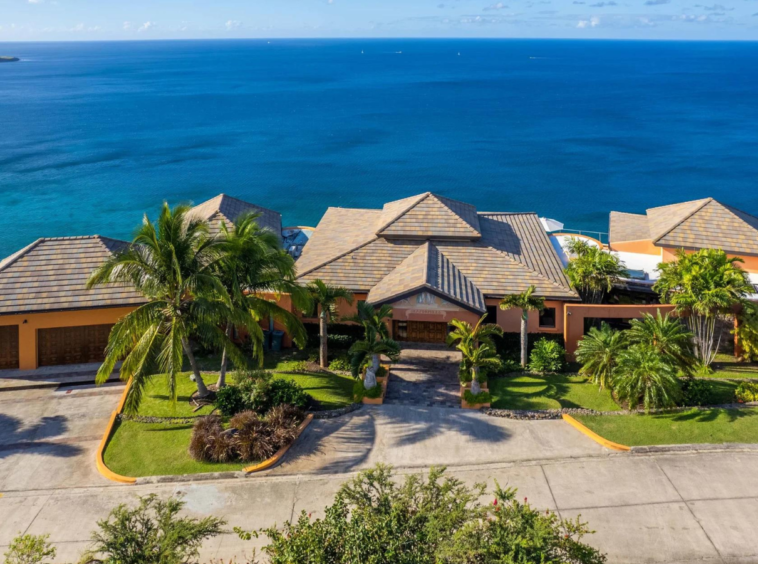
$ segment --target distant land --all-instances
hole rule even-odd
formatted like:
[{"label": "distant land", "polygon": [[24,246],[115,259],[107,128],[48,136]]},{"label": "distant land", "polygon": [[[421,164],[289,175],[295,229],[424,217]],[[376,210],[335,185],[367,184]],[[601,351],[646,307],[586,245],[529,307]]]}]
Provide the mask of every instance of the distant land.
[{"label": "distant land", "polygon": [[5,56],[0,56],[0,63],[11,62],[15,62],[19,61],[19,58],[15,57]]}]

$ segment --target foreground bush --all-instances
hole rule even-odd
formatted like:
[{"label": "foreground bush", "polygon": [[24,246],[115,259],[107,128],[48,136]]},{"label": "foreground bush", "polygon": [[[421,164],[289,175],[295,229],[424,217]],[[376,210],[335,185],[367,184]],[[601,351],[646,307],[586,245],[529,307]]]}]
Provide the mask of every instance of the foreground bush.
[{"label": "foreground bush", "polygon": [[216,407],[226,418],[247,410],[251,410],[263,415],[274,407],[285,404],[304,409],[310,404],[311,398],[300,385],[290,380],[274,379],[271,372],[260,370],[244,372],[239,372],[235,374],[236,385],[230,385],[218,391],[215,403]]},{"label": "foreground bush", "polygon": [[713,384],[710,380],[687,377],[681,380],[681,398],[679,402],[680,406],[699,406],[712,405],[714,402],[714,393]]},{"label": "foreground bush", "polygon": [[184,503],[175,498],[160,501],[155,494],[140,498],[139,504],[135,509],[122,504],[113,509],[107,519],[98,522],[98,530],[92,534],[93,548],[82,557],[82,561],[99,561],[105,564],[183,564],[196,561],[199,551],[204,540],[215,537],[223,532],[224,521],[213,517],[199,519],[178,517]]},{"label": "foreground bush", "polygon": [[553,340],[542,338],[536,342],[531,354],[529,364],[529,369],[534,372],[542,373],[555,372],[560,372],[564,365],[566,352],[560,344]]},{"label": "foreground bush", "polygon": [[4,555],[4,564],[42,564],[47,561],[55,558],[57,550],[48,541],[50,535],[37,535],[26,534],[20,535],[13,539]]},{"label": "foreground bush", "polygon": [[741,402],[749,402],[758,401],[758,382],[743,381],[738,386],[735,392],[736,399]]},{"label": "foreground bush", "polygon": [[[458,480],[444,475],[444,468],[432,469],[425,479],[419,475],[408,475],[403,483],[394,482],[390,467],[379,465],[374,469],[363,472],[340,488],[332,505],[326,508],[325,518],[314,520],[304,511],[295,523],[285,522],[281,529],[271,528],[260,531],[270,537],[271,543],[264,549],[273,564],[337,564],[360,563],[383,564],[487,564],[491,563],[592,564],[605,562],[604,556],[579,540],[590,531],[579,521],[564,521],[550,512],[542,513],[514,501],[514,491],[496,490],[497,500],[493,506],[483,506],[477,501],[486,491],[483,485],[468,487]],[[241,537],[248,538],[255,534],[237,530]]]},{"label": "foreground bush", "polygon": [[643,406],[646,412],[654,409],[674,406],[681,393],[680,384],[675,367],[667,358],[654,349],[643,345],[632,345],[620,355],[619,365],[613,383],[613,389],[619,399],[628,403],[629,409],[636,409],[639,405]]}]

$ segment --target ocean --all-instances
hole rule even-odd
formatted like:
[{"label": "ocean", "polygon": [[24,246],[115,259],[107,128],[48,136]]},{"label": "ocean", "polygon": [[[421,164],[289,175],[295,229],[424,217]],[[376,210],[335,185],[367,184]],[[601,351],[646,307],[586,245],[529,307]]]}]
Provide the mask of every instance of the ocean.
[{"label": "ocean", "polygon": [[0,54],[21,57],[21,62],[0,64],[0,256],[4,256],[40,237],[98,234],[127,239],[145,212],[154,217],[162,201],[198,203],[222,192],[283,212],[284,225],[315,225],[328,206],[380,207],[384,202],[427,191],[470,202],[483,211],[531,211],[560,220],[569,228],[606,231],[609,210],[640,212],[649,207],[709,196],[758,215],[758,42],[639,42],[540,40],[353,40],[257,40],[78,43],[0,43]]}]

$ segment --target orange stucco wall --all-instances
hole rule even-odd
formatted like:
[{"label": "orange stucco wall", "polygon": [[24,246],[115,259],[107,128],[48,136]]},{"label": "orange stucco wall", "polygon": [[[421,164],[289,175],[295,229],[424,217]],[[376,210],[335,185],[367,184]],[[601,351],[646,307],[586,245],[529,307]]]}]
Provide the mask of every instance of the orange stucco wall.
[{"label": "orange stucco wall", "polygon": [[106,324],[113,324],[122,317],[135,309],[134,307],[120,307],[89,310],[0,316],[0,325],[19,325],[19,368],[23,370],[37,369],[38,365],[37,352],[37,331],[41,329]]},{"label": "orange stucco wall", "polygon": [[565,319],[564,336],[565,346],[568,360],[573,360],[578,343],[584,337],[584,318],[599,318],[628,319],[641,318],[646,312],[655,315],[657,310],[667,314],[675,308],[671,305],[605,305],[571,304],[566,303],[564,307],[564,315]]},{"label": "orange stucco wall", "polygon": [[[539,327],[539,312],[535,311],[529,312],[527,324],[527,330],[531,333],[562,333],[564,328],[564,315],[563,302],[549,300],[545,302],[545,308],[554,308],[556,311],[556,328]],[[521,311],[516,309],[506,310],[502,310],[498,307],[497,318],[497,324],[506,332],[520,332],[521,328]],[[487,299],[486,304],[490,306],[498,306],[500,300],[492,299]]]},{"label": "orange stucco wall", "polygon": [[610,244],[611,251],[626,252],[661,256],[661,248],[654,245],[651,240],[641,240],[637,241],[629,241]]}]

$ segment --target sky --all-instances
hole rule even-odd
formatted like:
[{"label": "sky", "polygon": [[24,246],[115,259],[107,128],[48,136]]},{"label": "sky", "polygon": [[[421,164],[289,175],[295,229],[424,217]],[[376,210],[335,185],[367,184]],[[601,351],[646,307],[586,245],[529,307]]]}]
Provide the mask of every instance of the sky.
[{"label": "sky", "polygon": [[445,37],[628,39],[758,40],[758,0],[267,0],[0,0],[0,41],[62,41],[239,38]]}]

